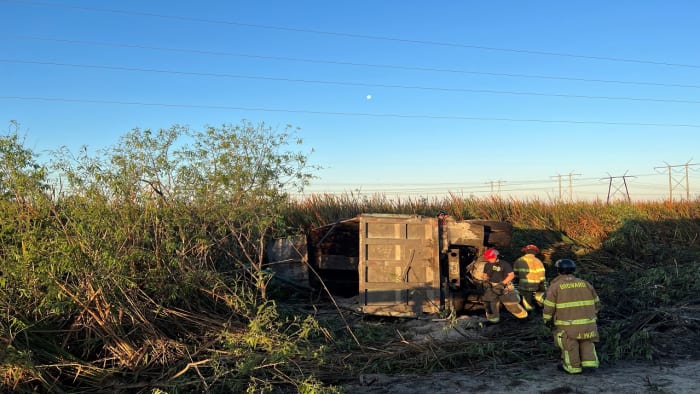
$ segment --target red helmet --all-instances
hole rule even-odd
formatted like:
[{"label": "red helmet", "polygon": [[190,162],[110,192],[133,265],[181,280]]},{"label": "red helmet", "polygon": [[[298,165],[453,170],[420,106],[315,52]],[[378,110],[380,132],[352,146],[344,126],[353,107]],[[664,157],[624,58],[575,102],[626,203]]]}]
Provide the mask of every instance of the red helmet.
[{"label": "red helmet", "polygon": [[488,260],[491,259],[497,258],[499,254],[498,250],[497,250],[493,248],[489,248],[491,249],[487,249],[484,253],[484,258]]},{"label": "red helmet", "polygon": [[536,245],[531,244],[524,246],[521,250],[522,252],[526,252],[531,251],[535,253],[539,253],[540,252],[539,248]]}]

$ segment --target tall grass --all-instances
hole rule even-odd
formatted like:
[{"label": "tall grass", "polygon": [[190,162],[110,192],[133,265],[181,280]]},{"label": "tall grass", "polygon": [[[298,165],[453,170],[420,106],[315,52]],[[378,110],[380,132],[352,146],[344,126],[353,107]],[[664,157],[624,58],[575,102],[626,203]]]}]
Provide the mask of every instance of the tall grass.
[{"label": "tall grass", "polygon": [[[574,257],[581,263],[581,274],[589,276],[600,289],[608,309],[602,317],[607,337],[602,348],[607,359],[655,355],[648,331],[659,327],[677,304],[698,293],[697,263],[700,201],[645,203],[571,203],[465,198],[453,194],[444,199],[389,199],[381,194],[314,195],[301,200],[289,200],[287,191],[302,188],[312,175],[305,156],[292,148],[291,132],[246,123],[194,132],[180,127],[157,131],[133,130],[116,146],[96,155],[57,151],[50,167],[41,166],[15,134],[0,138],[0,327],[0,384],[3,391],[34,392],[336,392],[331,383],[364,371],[451,368],[463,362],[523,357],[519,350],[495,352],[491,341],[469,347],[468,353],[452,347],[403,349],[398,359],[394,350],[404,342],[387,339],[391,331],[366,326],[361,319],[354,328],[309,306],[318,300],[307,298],[301,306],[290,303],[307,295],[270,291],[270,273],[263,267],[266,241],[367,212],[433,215],[442,209],[459,219],[507,220],[514,224],[514,245],[501,251],[513,259],[523,244],[536,243],[543,249],[548,265],[557,258]],[[632,345],[620,346],[625,338],[633,338]],[[547,350],[538,348],[536,354],[547,355]]]}]

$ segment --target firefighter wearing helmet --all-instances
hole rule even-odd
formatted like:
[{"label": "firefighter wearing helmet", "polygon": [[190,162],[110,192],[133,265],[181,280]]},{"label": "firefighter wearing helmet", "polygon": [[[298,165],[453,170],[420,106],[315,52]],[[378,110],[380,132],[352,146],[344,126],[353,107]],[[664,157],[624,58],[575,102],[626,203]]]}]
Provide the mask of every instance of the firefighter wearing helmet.
[{"label": "firefighter wearing helmet", "polygon": [[597,313],[600,308],[600,300],[595,290],[589,282],[574,276],[576,265],[574,261],[569,259],[561,259],[554,263],[559,275],[551,281],[544,301],[543,318],[546,325],[554,324],[553,336],[555,344],[561,351],[561,365],[557,368],[571,374],[577,374],[582,372],[586,369],[595,369],[600,365],[594,344],[599,341],[597,325]]},{"label": "firefighter wearing helmet", "polygon": [[511,265],[506,261],[500,259],[498,250],[491,248],[484,251],[484,259],[488,262],[484,265],[482,278],[485,282],[485,289],[483,297],[487,321],[490,323],[498,323],[500,320],[500,304],[502,303],[507,310],[519,319],[525,319],[529,313],[520,306],[520,297],[512,282],[515,276]]},{"label": "firefighter wearing helmet", "polygon": [[524,254],[514,262],[513,268],[516,275],[518,285],[518,289],[522,297],[522,302],[523,306],[526,310],[531,311],[537,306],[542,307],[543,298],[546,291],[545,272],[545,268],[541,260],[536,256],[540,251],[536,245],[530,244],[523,247],[521,250]]}]

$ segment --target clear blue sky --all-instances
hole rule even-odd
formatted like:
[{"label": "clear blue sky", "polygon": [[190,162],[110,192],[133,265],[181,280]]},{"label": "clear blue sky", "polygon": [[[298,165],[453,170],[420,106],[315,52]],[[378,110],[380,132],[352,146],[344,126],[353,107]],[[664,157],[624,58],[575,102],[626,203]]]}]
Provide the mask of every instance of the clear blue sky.
[{"label": "clear blue sky", "polygon": [[573,195],[574,199],[607,198],[610,187],[613,198],[625,198],[623,176],[632,200],[667,198],[669,194],[700,196],[700,165],[688,165],[687,188],[684,164],[700,163],[700,3],[696,1],[406,1],[174,1],[0,0],[0,122],[18,121],[27,146],[39,153],[65,146],[76,152],[82,144],[94,149],[113,145],[132,128],[157,129],[179,124],[196,129],[247,120],[282,127],[288,124],[297,127],[313,163],[324,167],[307,192],[341,192],[432,197],[448,192],[481,197],[491,195],[533,197],[546,200]]}]

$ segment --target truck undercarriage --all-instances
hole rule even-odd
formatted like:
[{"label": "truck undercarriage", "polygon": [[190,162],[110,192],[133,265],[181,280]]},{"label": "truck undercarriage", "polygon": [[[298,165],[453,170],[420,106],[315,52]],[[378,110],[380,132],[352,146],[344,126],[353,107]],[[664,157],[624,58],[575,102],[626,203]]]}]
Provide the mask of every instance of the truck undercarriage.
[{"label": "truck undercarriage", "polygon": [[[343,220],[313,229],[293,243],[277,239],[268,249],[268,260],[277,273],[281,262],[298,268],[304,273],[296,274],[298,278],[308,277],[310,288],[325,289],[332,295],[346,297],[359,296],[359,309],[366,314],[390,316],[419,316],[425,314],[437,314],[445,311],[458,313],[481,307],[481,297],[484,289],[480,278],[484,262],[480,258],[487,247],[510,246],[512,227],[509,222],[473,220],[455,220],[449,216],[442,224],[437,218],[402,214],[363,214]],[[292,253],[284,253],[285,245],[293,245]]]}]

